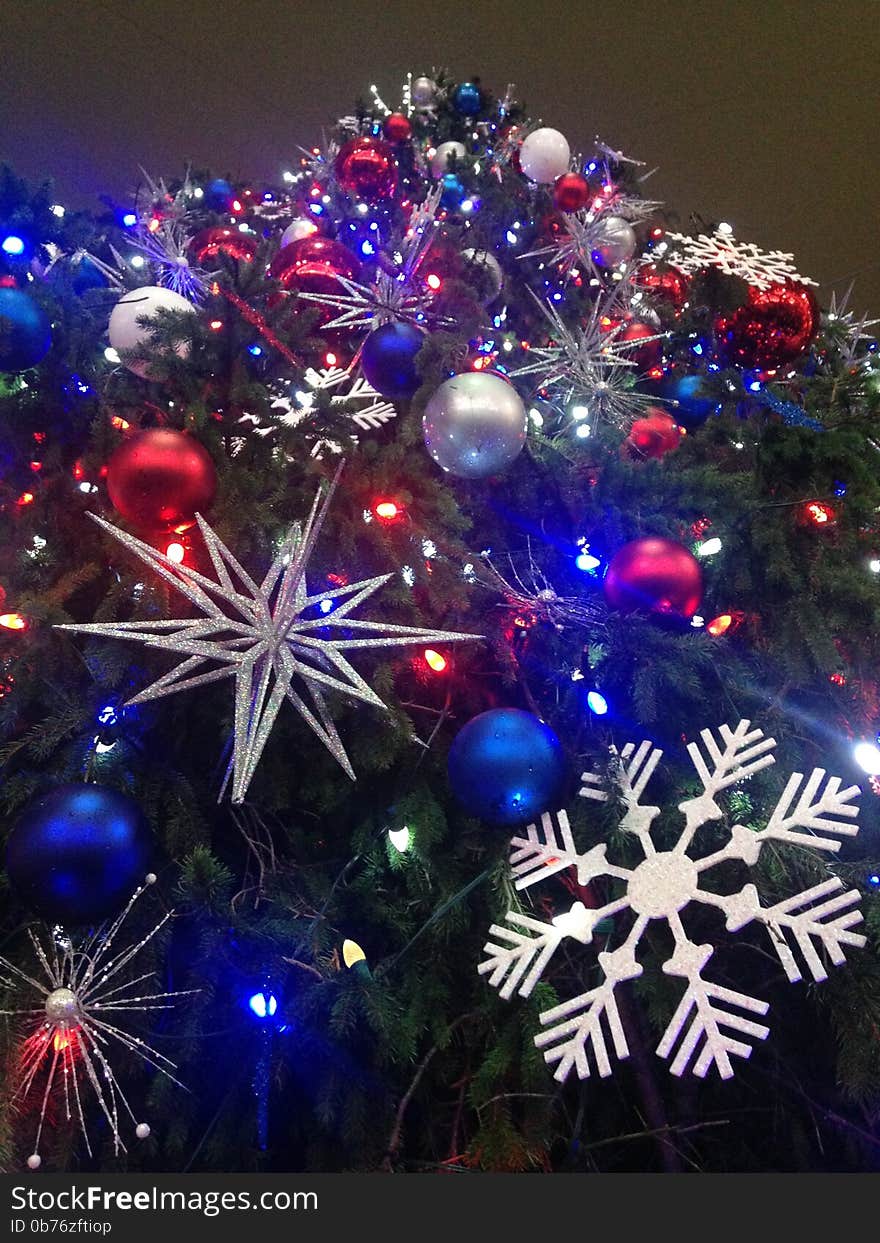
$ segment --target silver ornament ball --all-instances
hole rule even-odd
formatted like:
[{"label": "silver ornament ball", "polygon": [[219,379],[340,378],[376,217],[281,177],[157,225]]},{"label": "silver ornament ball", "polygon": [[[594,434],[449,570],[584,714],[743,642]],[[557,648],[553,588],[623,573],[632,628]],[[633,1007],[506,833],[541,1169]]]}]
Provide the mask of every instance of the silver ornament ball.
[{"label": "silver ornament ball", "polygon": [[41,1156],[37,1153],[32,1153],[27,1159],[27,1166],[30,1170],[35,1171],[41,1167]]},{"label": "silver ornament ball", "polygon": [[503,285],[503,271],[498,260],[490,251],[469,248],[462,251],[462,256],[465,260],[471,273],[474,278],[481,296],[481,301],[488,304],[495,300],[501,292]]},{"label": "silver ornament ball", "polygon": [[600,222],[598,233],[592,249],[593,259],[606,267],[614,267],[632,258],[636,251],[637,241],[633,227],[624,219],[617,216],[609,216]]},{"label": "silver ornament ball", "polygon": [[514,388],[499,376],[482,372],[468,372],[450,378],[439,387],[428,402],[423,418],[423,431],[427,449],[434,461],[445,471],[465,478],[484,478],[501,472],[513,462],[526,444],[527,417],[523,402]]},{"label": "silver ornament ball", "polygon": [[437,91],[437,86],[434,80],[426,76],[421,76],[414,79],[411,85],[411,97],[413,104],[421,108],[431,107],[436,99]]},{"label": "silver ornament ball", "polygon": [[280,248],[294,242],[313,235],[317,232],[317,226],[310,220],[300,216],[289,223],[282,234],[280,241]]},{"label": "silver ornament ball", "polygon": [[440,179],[450,171],[449,162],[451,158],[459,161],[467,155],[467,149],[463,143],[456,141],[447,141],[438,145],[430,159],[430,166],[432,174],[435,178]]},{"label": "silver ornament ball", "polygon": [[523,172],[531,181],[541,184],[551,184],[559,177],[569,171],[571,153],[568,141],[560,131],[549,127],[543,127],[534,131],[523,140],[519,154],[520,166]]},{"label": "silver ornament ball", "polygon": [[80,1015],[79,1001],[76,995],[71,989],[64,987],[58,987],[48,994],[45,1003],[45,1012],[48,1019],[62,1027],[74,1026],[78,1023]]},{"label": "silver ornament ball", "polygon": [[137,1124],[135,1131],[136,1139],[143,1140],[149,1137],[151,1130],[149,1124],[142,1122]]}]

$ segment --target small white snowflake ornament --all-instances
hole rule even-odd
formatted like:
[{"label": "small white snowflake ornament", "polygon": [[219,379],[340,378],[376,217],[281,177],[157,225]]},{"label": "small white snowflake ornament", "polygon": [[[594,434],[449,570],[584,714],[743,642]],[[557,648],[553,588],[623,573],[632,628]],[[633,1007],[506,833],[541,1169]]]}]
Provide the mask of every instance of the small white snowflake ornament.
[{"label": "small white snowflake ornament", "polygon": [[734,237],[730,226],[719,226],[711,235],[701,234],[696,237],[672,232],[666,234],[672,262],[683,272],[692,274],[706,267],[714,267],[723,273],[741,278],[750,285],[763,290],[776,283],[783,283],[787,280],[815,287],[817,282],[799,274],[793,265],[794,254],[780,251],[763,251],[756,244],[740,242]]},{"label": "small white snowflake ornament", "polygon": [[[511,868],[517,890],[527,889],[564,869],[575,868],[579,886],[605,876],[621,893],[594,910],[579,902],[547,924],[515,910],[506,914],[507,926],[492,926],[480,971],[504,998],[529,995],[564,939],[588,946],[600,921],[628,911],[633,921],[621,945],[597,955],[602,978],[598,986],[541,1014],[542,1031],[534,1041],[561,1082],[574,1067],[580,1079],[589,1077],[591,1061],[602,1078],[612,1073],[607,1036],[618,1059],[629,1055],[616,995],[617,986],[642,974],[636,951],[652,919],[666,921],[675,945],[662,970],[685,981],[685,992],[656,1049],[677,1077],[689,1069],[702,1078],[713,1064],[723,1079],[733,1076],[732,1056],[749,1057],[752,1041],[766,1038],[769,1029],[753,1017],[766,1015],[769,1006],[762,1000],[722,986],[703,977],[715,947],[691,941],[682,921],[682,912],[693,902],[717,908],[726,916],[726,929],[734,934],[752,922],[762,923],[790,982],[802,980],[802,964],[815,982],[826,979],[826,964],[844,964],[844,946],[863,947],[866,937],[850,930],[863,919],[856,905],[860,895],[834,876],[770,907],[762,907],[755,885],[747,884],[737,893],[725,895],[703,888],[703,874],[723,861],[735,860],[753,867],[768,840],[836,853],[843,837],[857,834],[857,785],[841,789],[841,779],[816,768],[809,777],[794,773],[763,830],[734,825],[725,846],[695,859],[686,853],[699,827],[723,816],[716,795],[773,763],[775,742],[744,720],[734,729],[722,724],[716,736],[709,730],[687,748],[704,792],[678,804],[686,823],[673,849],[658,851],[651,837],[651,824],[661,809],[642,803],[642,794],[663,753],[649,742],[629,743],[616,756],[619,792],[626,810],[620,828],[638,838],[644,860],[632,869],[608,861],[604,842],[579,853],[565,810],[547,814],[512,840]],[[580,796],[599,801],[610,799],[602,777],[585,772]]]}]

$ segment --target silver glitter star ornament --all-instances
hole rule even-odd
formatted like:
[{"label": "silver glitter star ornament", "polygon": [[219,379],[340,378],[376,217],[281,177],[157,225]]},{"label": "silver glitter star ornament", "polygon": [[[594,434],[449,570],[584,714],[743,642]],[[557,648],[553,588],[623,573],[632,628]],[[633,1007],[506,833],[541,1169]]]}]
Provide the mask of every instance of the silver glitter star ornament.
[{"label": "silver glitter star ornament", "polygon": [[[175,563],[149,545],[96,516],[90,517],[193,603],[203,616],[183,619],[64,625],[59,629],[141,642],[150,647],[181,654],[184,659],[128,702],[134,705],[227,678],[234,678],[233,752],[220,795],[232,778],[232,803],[242,803],[283,701],[287,698],[352,779],[356,778],[326,704],[323,692],[333,689],[378,708],[387,707],[346,658],[346,651],[474,640],[479,636],[364,620],[353,616],[357,608],[393,576],[386,574],[310,595],[305,574],[339,477],[339,471],[322,503],[319,489],[305,526],[294,525],[261,583],[256,583],[200,515],[197,520],[216,575],[215,581],[190,568]],[[329,601],[330,612],[321,611]]]}]

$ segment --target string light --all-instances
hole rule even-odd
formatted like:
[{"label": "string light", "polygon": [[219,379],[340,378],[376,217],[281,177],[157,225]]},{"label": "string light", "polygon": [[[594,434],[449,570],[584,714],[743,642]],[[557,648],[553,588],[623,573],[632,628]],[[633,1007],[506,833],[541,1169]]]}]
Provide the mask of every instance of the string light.
[{"label": "string light", "polygon": [[719,637],[727,632],[733,622],[732,614],[726,613],[718,616],[708,623],[706,627],[708,633],[715,637]]},{"label": "string light", "polygon": [[442,673],[448,668],[448,660],[440,653],[430,648],[425,650],[423,654],[426,663],[433,672],[438,673]]},{"label": "string light", "polygon": [[175,541],[169,544],[165,550],[165,554],[168,559],[176,564],[180,564],[184,561],[185,553],[184,545],[179,542]]},{"label": "string light", "polygon": [[853,757],[858,766],[868,775],[873,776],[880,774],[880,747],[875,743],[863,741],[856,744],[853,749]]},{"label": "string light", "polygon": [[[411,843],[411,833],[409,827],[405,825],[399,829],[393,830],[388,830],[388,840],[398,853],[405,853],[408,849]],[[347,944],[353,944],[348,941]]]},{"label": "string light", "polygon": [[27,629],[28,623],[26,618],[19,613],[13,612],[0,615],[0,627],[13,631],[21,631]]},{"label": "string light", "polygon": [[8,235],[3,240],[0,246],[5,253],[11,257],[17,257],[23,255],[25,248],[25,244],[23,239],[16,235]]},{"label": "string light", "polygon": [[705,557],[714,555],[721,551],[722,547],[722,542],[720,538],[716,537],[711,538],[696,545],[695,554],[700,557]]},{"label": "string light", "polygon": [[351,939],[346,939],[342,946],[342,953],[343,961],[346,967],[367,978],[372,977],[366,960],[366,956],[361,946]]},{"label": "string light", "polygon": [[587,693],[587,704],[590,710],[594,715],[603,716],[608,713],[608,704],[606,699],[599,691],[594,689]]},{"label": "string light", "polygon": [[400,506],[392,500],[378,501],[374,506],[374,512],[377,518],[385,522],[389,522],[393,521],[401,514],[402,510]]},{"label": "string light", "polygon": [[588,551],[588,546],[584,546],[584,548],[575,559],[575,564],[577,568],[583,572],[593,574],[601,565],[601,560],[597,557]]},{"label": "string light", "polygon": [[251,995],[248,999],[248,1007],[255,1017],[260,1020],[273,1017],[276,1013],[278,1006],[277,999],[273,993],[262,990]]},{"label": "string light", "polygon": [[818,526],[826,525],[833,522],[835,518],[835,511],[831,506],[819,501],[812,501],[805,504],[805,514],[808,519]]}]

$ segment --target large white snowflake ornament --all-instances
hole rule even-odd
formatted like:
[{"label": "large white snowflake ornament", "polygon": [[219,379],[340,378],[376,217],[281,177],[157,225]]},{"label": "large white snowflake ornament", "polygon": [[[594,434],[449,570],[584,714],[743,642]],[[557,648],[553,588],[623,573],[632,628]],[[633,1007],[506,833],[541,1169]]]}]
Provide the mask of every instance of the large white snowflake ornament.
[{"label": "large white snowflake ornament", "polygon": [[696,237],[672,232],[667,232],[668,257],[683,272],[692,274],[706,267],[714,267],[723,273],[741,278],[750,285],[763,290],[774,284],[790,281],[805,285],[816,286],[817,282],[799,274],[793,265],[794,254],[780,251],[763,251],[756,244],[740,242],[734,237],[730,226],[720,225],[711,235],[701,234]]},{"label": "large white snowflake ornament", "polygon": [[[836,852],[842,837],[856,835],[858,786],[841,789],[841,780],[816,768],[809,777],[794,773],[764,828],[757,831],[735,823],[724,846],[698,859],[687,852],[700,826],[723,817],[716,795],[773,763],[775,742],[744,720],[734,729],[722,724],[715,737],[709,729],[687,748],[704,792],[679,804],[686,825],[672,850],[658,850],[651,837],[651,824],[661,809],[641,803],[643,792],[663,753],[648,742],[627,744],[615,757],[620,796],[626,809],[620,828],[637,838],[644,860],[632,869],[608,861],[604,842],[579,852],[565,810],[545,815],[512,840],[511,868],[517,890],[527,889],[566,868],[575,868],[580,886],[605,877],[619,893],[593,910],[579,902],[547,924],[515,910],[505,915],[510,927],[492,926],[480,970],[503,997],[528,996],[564,940],[589,945],[599,922],[628,911],[634,921],[618,947],[598,953],[601,981],[588,991],[539,1015],[544,1031],[534,1039],[560,1082],[574,1069],[582,1080],[590,1076],[590,1057],[602,1078],[613,1073],[605,1029],[618,1059],[629,1055],[616,994],[619,985],[643,974],[636,953],[651,920],[665,920],[675,946],[662,971],[685,981],[685,991],[655,1051],[678,1077],[688,1069],[703,1078],[713,1063],[724,1080],[733,1076],[731,1056],[749,1057],[751,1040],[765,1039],[769,1029],[754,1017],[768,1013],[765,1001],[717,984],[703,975],[715,949],[711,944],[695,944],[685,929],[681,914],[693,902],[717,908],[725,915],[727,931],[735,933],[754,921],[763,924],[788,979],[795,983],[803,977],[796,951],[813,981],[825,980],[827,963],[843,965],[845,946],[863,947],[866,937],[850,930],[861,921],[858,890],[847,890],[836,875],[770,907],[762,907],[756,887],[748,883],[737,893],[723,895],[703,887],[704,874],[723,861],[734,860],[753,867],[765,843],[773,841]],[[612,796],[602,778],[585,772],[580,796],[605,802]]]}]

